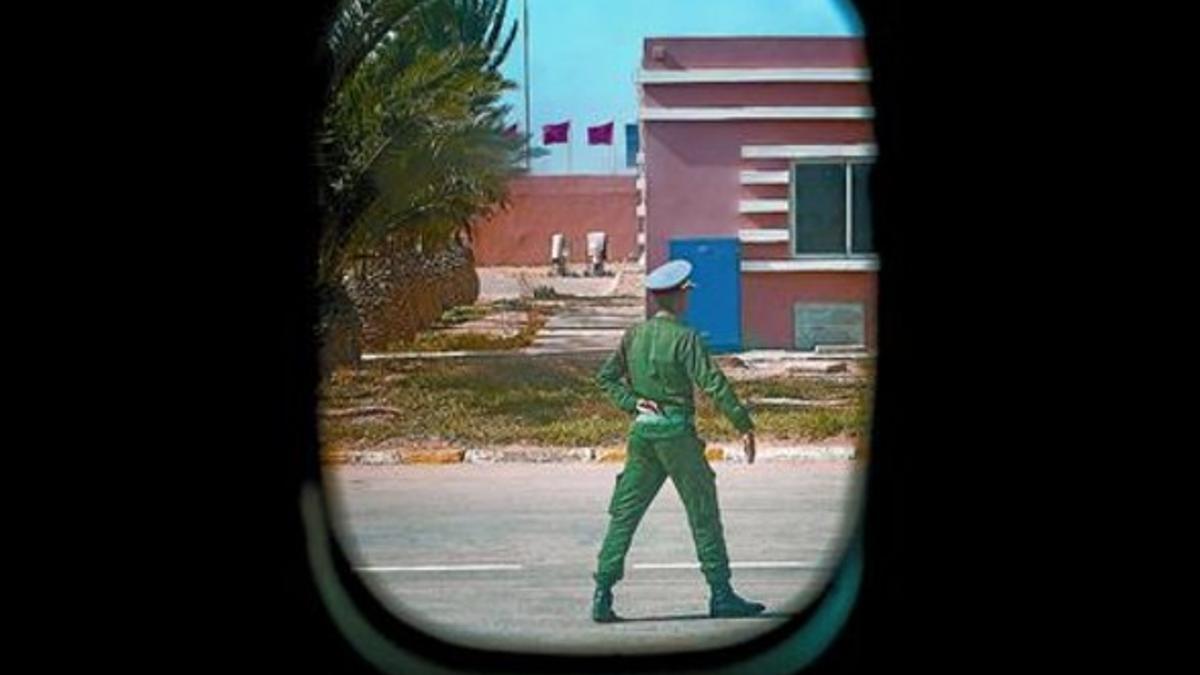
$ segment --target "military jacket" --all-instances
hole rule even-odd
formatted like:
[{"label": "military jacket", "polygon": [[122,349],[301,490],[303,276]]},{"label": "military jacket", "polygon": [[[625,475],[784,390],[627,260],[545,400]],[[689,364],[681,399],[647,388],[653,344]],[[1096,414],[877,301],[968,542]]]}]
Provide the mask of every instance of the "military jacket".
[{"label": "military jacket", "polygon": [[627,330],[618,349],[604,362],[596,377],[598,385],[619,408],[631,414],[639,413],[635,404],[639,398],[655,401],[662,411],[661,415],[637,414],[632,431],[646,437],[665,438],[694,432],[694,404],[693,383],[709,396],[719,410],[742,433],[753,430],[753,424],[748,412],[738,399],[727,379],[713,361],[710,353],[697,332],[679,322],[672,313],[661,309],[654,317]]}]

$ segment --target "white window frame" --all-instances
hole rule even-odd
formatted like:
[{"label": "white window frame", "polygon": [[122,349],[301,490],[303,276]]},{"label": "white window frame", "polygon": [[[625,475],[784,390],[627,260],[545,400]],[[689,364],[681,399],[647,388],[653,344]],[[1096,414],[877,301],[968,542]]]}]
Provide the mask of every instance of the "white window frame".
[{"label": "white window frame", "polygon": [[[857,253],[852,251],[853,243],[853,211],[854,183],[852,166],[862,164],[874,164],[875,157],[811,157],[792,160],[789,167],[789,246],[792,258],[802,260],[857,260],[878,262],[878,255],[874,253]],[[801,165],[842,165],[844,170],[845,200],[845,249],[843,253],[797,253],[796,215],[798,211],[795,207],[796,167]]]}]

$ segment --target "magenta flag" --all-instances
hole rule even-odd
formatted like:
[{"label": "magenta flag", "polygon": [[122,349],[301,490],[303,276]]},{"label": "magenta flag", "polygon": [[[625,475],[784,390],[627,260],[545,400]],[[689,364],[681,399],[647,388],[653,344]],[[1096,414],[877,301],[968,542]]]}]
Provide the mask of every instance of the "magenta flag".
[{"label": "magenta flag", "polygon": [[613,135],[614,123],[610,122],[602,125],[587,127],[589,145],[595,145],[599,144],[612,145],[613,141]]},{"label": "magenta flag", "polygon": [[570,122],[569,121],[558,124],[543,125],[543,144],[547,145],[559,143],[568,143],[569,128]]}]

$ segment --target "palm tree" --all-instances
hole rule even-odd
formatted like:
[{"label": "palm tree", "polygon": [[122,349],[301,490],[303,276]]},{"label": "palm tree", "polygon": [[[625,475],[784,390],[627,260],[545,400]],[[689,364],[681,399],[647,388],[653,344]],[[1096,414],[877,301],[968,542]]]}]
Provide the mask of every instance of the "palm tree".
[{"label": "palm tree", "polygon": [[516,35],[516,23],[504,34],[506,0],[345,0],[336,13],[327,41],[330,82],[327,105],[317,149],[323,179],[319,188],[323,222],[319,246],[317,282],[323,317],[348,309],[342,280],[355,259],[387,250],[413,250],[404,243],[420,242],[422,250],[450,244],[471,220],[503,199],[507,179],[521,164],[523,140],[503,134],[507,107],[500,104],[500,95],[513,85],[497,73]]}]

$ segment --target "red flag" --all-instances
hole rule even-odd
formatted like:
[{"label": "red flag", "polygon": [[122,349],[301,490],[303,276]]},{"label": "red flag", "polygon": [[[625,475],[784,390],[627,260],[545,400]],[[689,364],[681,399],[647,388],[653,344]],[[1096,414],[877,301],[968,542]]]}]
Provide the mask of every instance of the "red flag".
[{"label": "red flag", "polygon": [[612,145],[613,141],[613,135],[614,123],[611,122],[597,126],[588,127],[588,141],[589,145],[595,145],[599,144]]},{"label": "red flag", "polygon": [[568,143],[569,128],[570,122],[569,121],[558,124],[543,125],[543,144],[547,145],[559,143]]}]

